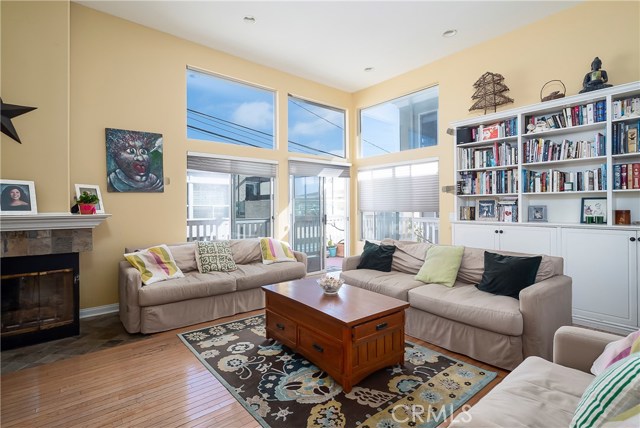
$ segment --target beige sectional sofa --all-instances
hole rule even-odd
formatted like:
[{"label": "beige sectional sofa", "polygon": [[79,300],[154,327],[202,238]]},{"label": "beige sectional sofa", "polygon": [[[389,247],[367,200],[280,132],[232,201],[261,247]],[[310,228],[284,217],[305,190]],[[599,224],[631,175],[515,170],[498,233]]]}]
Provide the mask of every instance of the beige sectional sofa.
[{"label": "beige sectional sofa", "polygon": [[[119,262],[119,284],[120,318],[126,330],[130,333],[152,333],[190,325],[265,307],[264,293],[260,286],[302,278],[306,275],[307,263],[306,254],[293,251],[297,261],[263,265],[259,239],[231,240],[232,257],[239,268],[235,271],[224,272],[198,273],[196,262],[196,246],[195,242],[170,245],[168,246],[178,266],[186,276],[143,286],[140,273],[126,260]],[[125,253],[134,251],[138,248],[126,248]]]},{"label": "beige sectional sofa", "polygon": [[[341,276],[348,284],[408,301],[410,305],[406,314],[406,334],[498,367],[512,370],[528,356],[538,356],[548,360],[552,358],[553,335],[560,326],[571,325],[571,279],[563,274],[563,261],[561,257],[543,256],[534,284],[520,291],[519,300],[511,297],[494,295],[477,289],[474,285],[480,282],[484,269],[484,249],[465,247],[460,268],[454,287],[450,288],[439,284],[427,284],[413,279],[424,262],[430,244],[389,240],[384,240],[381,244],[396,245],[391,273],[365,269],[356,269],[360,261],[360,256],[349,257],[344,260]],[[515,253],[492,251],[504,255],[524,255]]]},{"label": "beige sectional sofa", "polygon": [[467,412],[459,414],[449,426],[454,427],[494,428],[501,427],[509,428],[516,427],[547,428],[569,426],[582,395],[595,377],[588,371],[593,363],[602,352],[608,343],[621,339],[621,336],[575,327],[561,327],[555,335],[553,362],[547,361],[538,357],[529,357]]}]

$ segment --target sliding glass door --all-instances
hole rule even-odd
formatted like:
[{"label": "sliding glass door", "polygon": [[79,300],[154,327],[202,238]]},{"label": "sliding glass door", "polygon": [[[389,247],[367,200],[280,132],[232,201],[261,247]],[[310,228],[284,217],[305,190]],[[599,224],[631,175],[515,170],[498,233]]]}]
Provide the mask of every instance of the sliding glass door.
[{"label": "sliding glass door", "polygon": [[316,176],[291,176],[292,205],[293,209],[293,228],[292,238],[294,250],[303,252],[307,254],[309,272],[321,271],[325,269],[324,253],[325,249],[325,224],[326,218],[324,210],[324,178]]}]

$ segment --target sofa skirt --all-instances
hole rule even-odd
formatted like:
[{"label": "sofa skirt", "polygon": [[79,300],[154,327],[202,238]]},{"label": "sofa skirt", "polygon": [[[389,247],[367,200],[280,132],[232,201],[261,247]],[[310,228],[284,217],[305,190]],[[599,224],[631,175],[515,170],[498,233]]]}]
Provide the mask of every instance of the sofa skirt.
[{"label": "sofa skirt", "polygon": [[264,308],[265,304],[264,292],[261,287],[219,295],[182,301],[161,305],[144,307],[140,308],[141,322],[140,332],[147,334],[159,332],[209,321],[228,316]]},{"label": "sofa skirt", "polygon": [[409,307],[406,312],[405,334],[452,351],[465,355],[488,364],[508,370],[512,370],[523,361],[523,346],[521,337],[509,336],[489,331],[451,320],[417,309]]}]

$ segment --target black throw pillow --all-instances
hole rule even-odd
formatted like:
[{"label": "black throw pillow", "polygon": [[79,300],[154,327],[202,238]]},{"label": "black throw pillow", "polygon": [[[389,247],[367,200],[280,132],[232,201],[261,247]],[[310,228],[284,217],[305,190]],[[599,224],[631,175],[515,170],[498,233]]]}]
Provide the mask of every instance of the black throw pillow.
[{"label": "black throw pillow", "polygon": [[393,245],[379,245],[366,241],[360,261],[360,262],[356,269],[371,269],[386,272],[390,272],[394,253],[397,247]]},{"label": "black throw pillow", "polygon": [[535,283],[535,279],[543,256],[525,257],[507,256],[486,251],[484,254],[484,272],[481,281],[476,286],[479,290],[488,292],[497,295],[509,296],[519,300],[519,292],[529,286]]}]

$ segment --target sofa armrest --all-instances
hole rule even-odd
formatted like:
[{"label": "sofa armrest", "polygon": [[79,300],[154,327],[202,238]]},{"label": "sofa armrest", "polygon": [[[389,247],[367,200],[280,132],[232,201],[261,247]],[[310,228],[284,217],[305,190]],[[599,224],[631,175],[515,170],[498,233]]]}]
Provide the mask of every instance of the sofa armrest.
[{"label": "sofa armrest", "polygon": [[530,286],[521,291],[519,295],[520,309],[523,319],[523,357],[536,356],[552,361],[553,339],[555,333],[560,327],[572,324],[572,279],[564,275],[557,275]]},{"label": "sofa armrest", "polygon": [[132,266],[127,260],[119,262],[119,311],[120,319],[128,333],[136,333],[141,331],[141,320],[140,307],[138,297],[138,293],[142,285],[141,275],[139,271]]},{"label": "sofa armrest", "polygon": [[296,257],[297,261],[302,263],[305,265],[305,269],[306,271],[308,267],[308,263],[307,254],[302,252],[294,251],[292,250],[295,257]]},{"label": "sofa armrest", "polygon": [[568,367],[590,373],[590,369],[593,363],[604,350],[605,346],[609,343],[620,339],[623,337],[612,334],[578,327],[566,326],[557,330],[554,337],[553,358],[553,362]]},{"label": "sofa armrest", "polygon": [[342,266],[342,271],[355,270],[360,262],[361,255],[356,255],[356,256],[352,256],[346,257],[343,259]]}]

